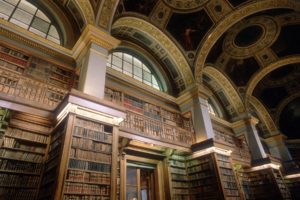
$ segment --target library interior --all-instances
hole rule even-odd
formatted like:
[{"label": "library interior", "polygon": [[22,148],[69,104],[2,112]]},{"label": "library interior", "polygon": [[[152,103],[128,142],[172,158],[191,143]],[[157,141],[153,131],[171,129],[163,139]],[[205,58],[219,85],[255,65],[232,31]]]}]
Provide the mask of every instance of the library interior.
[{"label": "library interior", "polygon": [[300,1],[296,0],[67,0],[0,0],[0,200],[271,200],[300,200]]}]

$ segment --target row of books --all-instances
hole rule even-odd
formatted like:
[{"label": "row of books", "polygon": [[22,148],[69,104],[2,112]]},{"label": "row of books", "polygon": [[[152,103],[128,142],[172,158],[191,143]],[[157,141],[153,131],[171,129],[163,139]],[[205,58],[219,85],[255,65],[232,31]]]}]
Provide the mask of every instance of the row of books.
[{"label": "row of books", "polygon": [[187,182],[183,182],[173,181],[172,184],[173,189],[175,187],[185,188],[189,188],[190,184]]},{"label": "row of books", "polygon": [[110,197],[106,196],[101,196],[85,195],[64,195],[63,200],[110,200]]},{"label": "row of books", "polygon": [[112,146],[110,144],[106,144],[92,140],[85,138],[81,138],[73,137],[72,140],[72,147],[84,149],[94,151],[99,151],[109,153],[111,153],[112,149]]},{"label": "row of books", "polygon": [[37,134],[30,132],[15,128],[12,128],[8,127],[5,132],[6,137],[7,136],[11,136],[15,138],[23,139],[25,140],[32,141],[40,143],[47,144],[48,138],[47,136],[43,135]]},{"label": "row of books", "polygon": [[186,195],[174,194],[173,196],[173,200],[190,200],[190,197]]},{"label": "row of books", "polygon": [[30,130],[35,131],[39,133],[48,134],[50,132],[51,128],[49,127],[44,126],[36,124],[35,123],[33,127],[33,124],[30,122],[29,122],[17,119],[11,119],[10,121],[10,125],[13,126],[22,127],[22,130]]},{"label": "row of books", "polygon": [[0,149],[0,157],[5,158],[20,160],[32,162],[37,162],[39,163],[43,161],[43,156],[38,154],[31,153],[25,152],[12,151],[8,149]]},{"label": "row of books", "polygon": [[190,173],[194,173],[200,171],[207,170],[211,168],[210,163],[206,162],[208,163],[204,163],[197,165],[195,165],[192,167],[187,168],[187,172]]},{"label": "row of books", "polygon": [[188,177],[185,175],[175,174],[171,174],[171,177],[174,182],[174,180],[181,181],[188,181]]},{"label": "row of books", "polygon": [[173,160],[169,160],[169,164],[173,167],[185,168],[185,163],[183,161]]},{"label": "row of books", "polygon": [[94,161],[98,161],[102,163],[111,163],[111,155],[103,154],[98,152],[88,151],[80,149],[71,148],[70,151],[70,157],[77,159],[85,159]]},{"label": "row of books", "polygon": [[39,174],[41,172],[43,165],[39,163],[33,163],[21,161],[13,160],[0,159],[0,169],[3,170],[7,170],[25,173],[35,173]]},{"label": "row of books", "polygon": [[197,159],[189,160],[187,163],[187,167],[191,167],[203,164],[208,163],[211,161],[210,157],[204,157],[206,158]]},{"label": "row of books", "polygon": [[29,151],[33,153],[38,153],[42,154],[45,153],[46,146],[42,147],[38,146],[29,145],[22,143],[20,142],[22,141],[17,141],[16,139],[8,137],[4,137],[4,140],[3,147],[10,148],[14,149],[15,150]]},{"label": "row of books", "polygon": [[186,170],[185,169],[175,168],[171,168],[171,173],[179,174],[186,175]]},{"label": "row of books", "polygon": [[112,141],[112,135],[107,133],[97,131],[81,127],[75,126],[73,134],[75,136],[77,136],[92,139],[99,141],[105,142],[107,143],[111,143]]},{"label": "row of books", "polygon": [[87,129],[99,132],[104,132],[104,125],[102,124],[87,120],[82,119],[80,118],[76,118],[75,124],[79,127],[83,127]]},{"label": "row of books", "polygon": [[194,180],[190,183],[190,187],[197,187],[201,186],[201,187],[205,185],[215,184],[215,179],[213,178],[209,178],[205,179]]},{"label": "row of books", "polygon": [[192,180],[204,179],[208,178],[212,178],[212,177],[214,174],[209,170],[210,171],[206,170],[208,171],[199,171],[198,173],[194,173],[191,175],[189,175],[189,179]]},{"label": "row of books", "polygon": [[223,175],[233,176],[234,174],[233,175],[233,170],[232,169],[228,169],[226,168],[220,167],[220,173]]},{"label": "row of books", "polygon": [[17,190],[12,188],[0,188],[0,199],[7,200],[29,200],[34,199],[36,194],[36,190],[32,189],[24,189],[18,188]]},{"label": "row of books", "polygon": [[66,182],[64,186],[64,193],[73,193],[84,194],[101,195],[106,195],[106,196],[110,194],[110,186],[102,185],[90,184],[78,183]]},{"label": "row of books", "polygon": [[12,55],[21,59],[28,60],[29,58],[28,56],[18,51],[13,50],[7,47],[5,47],[1,45],[0,46],[0,52],[3,52],[7,54]]},{"label": "row of books", "polygon": [[189,190],[185,189],[173,189],[172,192],[174,194],[179,194],[183,195],[184,194],[188,195],[189,194]]},{"label": "row of books", "polygon": [[111,165],[109,164],[101,163],[97,163],[89,161],[78,160],[74,159],[70,159],[69,162],[69,168],[79,169],[86,170],[102,172],[105,172],[110,173],[111,171]]},{"label": "row of books", "polygon": [[68,170],[67,176],[67,180],[74,181],[89,182],[93,183],[106,184],[110,184],[110,176],[109,174],[97,173],[93,172],[88,172],[76,170]]},{"label": "row of books", "polygon": [[25,67],[27,65],[27,61],[22,59],[17,58],[14,56],[12,56],[2,52],[0,52],[0,58],[1,60],[10,61],[8,62],[14,63],[20,66]]},{"label": "row of books", "polygon": [[36,176],[22,175],[8,174],[0,173],[0,187],[3,186],[11,186],[28,187],[36,187],[39,183],[39,177]]}]

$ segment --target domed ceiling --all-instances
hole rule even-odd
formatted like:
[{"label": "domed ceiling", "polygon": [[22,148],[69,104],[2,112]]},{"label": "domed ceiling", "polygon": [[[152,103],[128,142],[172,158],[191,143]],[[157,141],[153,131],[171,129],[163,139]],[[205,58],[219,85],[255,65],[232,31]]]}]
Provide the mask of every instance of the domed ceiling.
[{"label": "domed ceiling", "polygon": [[[226,87],[219,84],[224,91],[216,93],[217,87],[214,81],[226,79],[246,107],[251,96],[265,107],[270,116],[283,133],[292,138],[300,138],[300,126],[293,125],[299,123],[300,73],[300,2],[293,0],[188,0],[89,0],[96,18],[101,17],[110,20],[108,11],[116,11],[111,16],[110,26],[104,26],[100,18],[98,25],[109,30],[113,36],[123,41],[140,46],[156,59],[168,76],[174,88],[173,95],[177,95],[195,81],[201,81],[208,85],[220,100],[227,106],[230,95],[226,95]],[[232,119],[246,110],[233,110],[229,106],[227,109]],[[72,4],[64,0],[55,0],[59,2],[64,2],[67,6]],[[80,2],[83,0],[74,0],[69,2]],[[203,74],[206,68],[207,73]],[[215,72],[213,76],[210,72]]]}]

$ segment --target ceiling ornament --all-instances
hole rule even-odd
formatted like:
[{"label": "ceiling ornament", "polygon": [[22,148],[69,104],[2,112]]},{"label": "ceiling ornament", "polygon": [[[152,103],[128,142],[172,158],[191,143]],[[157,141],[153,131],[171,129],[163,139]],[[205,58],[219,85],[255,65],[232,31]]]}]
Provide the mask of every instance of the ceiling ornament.
[{"label": "ceiling ornament", "polygon": [[252,57],[256,53],[272,45],[277,38],[280,32],[278,26],[276,22],[273,18],[265,16],[256,17],[248,19],[243,20],[232,27],[228,31],[223,44],[223,50],[227,52],[232,57],[238,59]]},{"label": "ceiling ornament", "polygon": [[195,79],[198,83],[202,81],[202,70],[205,65],[205,61],[211,49],[214,45],[217,40],[233,25],[244,18],[251,15],[268,9],[285,8],[300,10],[300,3],[296,1],[284,0],[279,1],[277,0],[259,0],[261,1],[256,1],[243,5],[236,9],[221,20],[219,22],[216,27],[209,32],[204,40],[205,41],[198,50],[198,54],[195,63]]},{"label": "ceiling ornament", "polygon": [[251,96],[255,88],[260,81],[261,80],[268,74],[273,71],[279,68],[287,65],[290,64],[300,63],[300,56],[289,56],[291,57],[284,58],[272,63],[257,73],[250,79],[249,84],[246,91],[246,97],[247,97]]},{"label": "ceiling ornament", "polygon": [[245,112],[245,108],[241,98],[240,97],[238,93],[226,76],[221,72],[214,67],[210,66],[206,66],[203,71],[203,73],[213,78],[223,89],[224,90],[227,97],[230,101],[231,106],[233,106],[236,112],[239,113],[243,113]]},{"label": "ceiling ornament", "polygon": [[124,27],[125,28],[132,28],[140,31],[147,35],[156,41],[158,41],[167,52],[170,57],[174,60],[175,66],[180,73],[183,78],[186,87],[193,84],[194,80],[192,72],[184,56],[175,44],[171,41],[169,37],[167,36],[160,30],[148,22],[144,20],[133,17],[123,17],[118,20],[113,24],[112,29],[116,29]]},{"label": "ceiling ornament", "polygon": [[190,10],[199,8],[209,0],[164,0],[165,3],[171,7],[175,9],[182,10]]}]

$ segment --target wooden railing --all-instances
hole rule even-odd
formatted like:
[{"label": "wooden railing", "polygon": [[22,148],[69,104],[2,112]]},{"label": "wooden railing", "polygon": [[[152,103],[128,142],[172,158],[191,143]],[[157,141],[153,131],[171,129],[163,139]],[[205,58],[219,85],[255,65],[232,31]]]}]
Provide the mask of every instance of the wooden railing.
[{"label": "wooden railing", "polygon": [[127,111],[126,119],[119,125],[124,128],[133,130],[138,132],[139,134],[156,139],[168,142],[173,142],[186,144],[190,145],[194,143],[195,139],[194,136],[194,132],[185,130],[179,127],[170,125],[165,123],[164,123],[160,120],[153,119],[144,115],[133,112],[132,112],[128,110]]},{"label": "wooden railing", "polygon": [[54,108],[64,97],[68,90],[61,89],[57,87],[35,80],[20,74],[16,72],[11,71],[0,66],[0,94],[6,94],[8,98],[9,96],[14,97],[16,101],[24,102],[24,101],[32,103],[36,103],[49,106],[50,108]]}]

